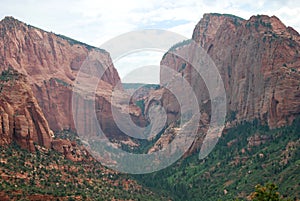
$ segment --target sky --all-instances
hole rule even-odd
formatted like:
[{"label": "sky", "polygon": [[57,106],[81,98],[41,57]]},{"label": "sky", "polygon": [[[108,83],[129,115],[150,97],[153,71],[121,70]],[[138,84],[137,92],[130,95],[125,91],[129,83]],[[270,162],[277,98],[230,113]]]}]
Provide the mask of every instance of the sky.
[{"label": "sky", "polygon": [[[12,16],[26,23],[54,33],[65,35],[80,41],[97,47],[119,35],[127,32],[145,29],[161,29],[175,32],[182,35],[187,38],[191,38],[194,27],[199,21],[204,13],[224,13],[233,14],[248,20],[253,15],[261,14],[276,15],[287,26],[291,26],[300,32],[300,1],[296,0],[275,0],[271,1],[263,0],[247,0],[243,1],[237,0],[183,0],[179,1],[163,0],[104,0],[54,0],[50,1],[42,0],[1,0],[0,18],[7,16]],[[153,52],[144,52],[114,61],[122,80],[127,79],[130,83],[136,78],[136,71],[133,76],[128,76],[132,70],[137,69],[133,66],[150,65],[158,65],[163,52]],[[157,82],[158,78],[155,77],[156,81],[145,81],[148,82]]]}]

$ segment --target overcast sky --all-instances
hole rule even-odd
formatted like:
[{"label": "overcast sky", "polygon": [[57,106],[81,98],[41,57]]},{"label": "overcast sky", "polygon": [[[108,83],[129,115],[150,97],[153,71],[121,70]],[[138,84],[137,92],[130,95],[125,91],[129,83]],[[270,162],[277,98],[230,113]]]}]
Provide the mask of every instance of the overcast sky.
[{"label": "overcast sky", "polygon": [[[1,0],[0,17],[12,16],[22,21],[40,28],[60,34],[62,34],[94,46],[99,46],[108,40],[125,32],[149,28],[169,30],[180,34],[190,39],[194,28],[204,13],[214,12],[217,13],[230,13],[248,19],[253,15],[260,14],[275,15],[281,19],[285,25],[294,27],[299,33],[300,29],[300,1],[294,0],[276,0],[272,1],[260,0],[253,1],[247,0],[243,1],[237,0],[182,0],[178,1],[164,0],[118,0],[74,0],[70,1],[56,0],[49,1],[39,0]],[[156,61],[151,62],[157,65]],[[147,65],[152,64],[148,62]]]}]

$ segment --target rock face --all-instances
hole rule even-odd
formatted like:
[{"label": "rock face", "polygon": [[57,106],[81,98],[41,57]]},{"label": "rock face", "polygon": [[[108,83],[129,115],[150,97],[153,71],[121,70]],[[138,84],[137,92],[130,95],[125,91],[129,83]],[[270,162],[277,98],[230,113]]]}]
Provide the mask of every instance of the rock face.
[{"label": "rock face", "polygon": [[[228,120],[237,122],[246,121],[257,119],[273,128],[283,126],[291,123],[295,117],[300,114],[300,36],[293,28],[287,27],[275,16],[270,17],[263,15],[253,16],[248,21],[232,15],[210,14],[205,14],[195,28],[192,39],[205,49],[216,65],[223,80],[227,97],[227,106]],[[196,89],[195,93],[202,102],[209,101],[207,90],[202,80],[192,78],[195,73],[190,65],[169,52],[162,59],[161,64],[171,67],[182,74]],[[180,51],[180,46],[176,51]]]},{"label": "rock face", "polygon": [[74,80],[82,64],[91,53],[97,55],[97,59],[102,62],[97,64],[97,61],[93,60],[93,65],[97,65],[101,68],[100,64],[107,66],[108,68],[105,74],[102,78],[105,81],[115,86],[118,81],[120,80],[117,72],[112,63],[109,53],[104,50],[93,47],[63,36],[47,32],[21,22],[11,17],[5,17],[0,23],[0,28],[1,58],[0,62],[1,69],[5,69],[10,66],[22,73],[29,76],[32,82],[36,84],[40,84],[44,81],[55,77],[56,78],[69,83]]},{"label": "rock face", "polygon": [[[123,98],[127,96],[119,85],[120,79],[118,74],[112,63],[109,53],[104,50],[87,45],[69,38],[44,31],[19,21],[11,17],[7,17],[0,22],[0,71],[4,72],[8,69],[12,69],[22,75],[22,80],[27,80],[26,84],[17,80],[15,85],[9,86],[4,85],[2,92],[5,96],[1,97],[4,102],[1,102],[1,134],[6,137],[1,138],[1,144],[6,144],[16,140],[22,147],[34,150],[33,141],[40,145],[57,150],[65,154],[67,158],[77,161],[83,160],[78,153],[81,152],[84,156],[85,150],[69,144],[72,143],[66,140],[60,141],[51,139],[52,130],[56,132],[64,129],[76,131],[72,109],[72,100],[73,90],[75,86],[79,82],[76,78],[79,72],[83,74],[85,78],[80,84],[84,84],[91,82],[90,75],[97,76],[100,81],[95,91],[95,97],[86,96],[84,91],[76,100],[76,105],[75,110],[81,112],[80,117],[76,119],[77,123],[85,125],[92,115],[89,105],[93,104],[97,117],[98,123],[108,137],[117,138],[126,140],[125,136],[115,123],[111,110],[115,107],[120,117],[127,112],[129,107],[131,118],[138,124],[146,124],[139,107],[132,105],[128,106],[123,104]],[[92,133],[96,134],[92,126],[84,126],[82,132],[87,135]],[[111,97],[113,92],[117,93],[114,104],[112,102]],[[82,66],[87,67],[84,71],[80,71]],[[26,92],[29,94],[27,98],[22,94]],[[101,73],[103,69],[106,69],[102,76]]]},{"label": "rock face", "polygon": [[[145,126],[147,122],[143,116],[140,108],[131,104],[129,105],[124,103],[124,99],[129,99],[128,95],[117,85],[120,81],[118,74],[112,63],[109,53],[104,50],[92,47],[82,43],[63,36],[56,35],[25,24],[10,17],[7,17],[0,22],[0,71],[5,72],[6,69],[12,69],[22,74],[22,78],[29,80],[26,86],[35,100],[35,106],[39,108],[39,113],[40,117],[35,113],[33,118],[41,118],[38,120],[30,120],[25,108],[27,104],[32,105],[27,99],[22,99],[23,103],[22,107],[16,109],[14,105],[16,100],[9,91],[7,87],[2,89],[7,95],[6,99],[13,99],[8,107],[4,101],[3,103],[1,117],[1,144],[8,144],[15,140],[24,148],[34,151],[38,146],[33,146],[33,142],[41,146],[54,149],[64,154],[66,158],[75,161],[91,160],[92,158],[84,147],[65,139],[46,139],[45,135],[48,131],[52,134],[51,130],[56,131],[66,130],[79,131],[75,127],[75,122],[79,125],[81,134],[86,135],[80,137],[94,137],[97,133],[95,128],[99,125],[102,130],[108,138],[115,140],[121,140],[123,144],[129,140],[118,126],[115,121],[118,121],[121,126],[130,132],[131,127],[126,121],[122,121],[125,115],[129,112],[130,117],[137,125]],[[95,96],[90,95],[89,90],[84,90],[84,87],[95,83],[90,75],[101,77],[97,87],[94,90]],[[79,82],[83,87],[82,93],[74,96],[73,92]],[[91,117],[94,111],[96,112],[97,121],[91,122]],[[83,75],[83,79],[79,80],[75,78],[79,72]],[[17,85],[13,85],[10,90],[18,91]],[[102,76],[99,74],[104,67],[106,70]],[[113,117],[112,108],[116,111],[117,115]],[[23,112],[18,115],[14,115],[16,110]],[[21,100],[22,97],[22,91],[18,95]],[[114,93],[114,101],[111,100]],[[80,67],[85,67],[83,71]],[[38,123],[40,120],[44,124]]]},{"label": "rock face", "polygon": [[[175,45],[166,53],[161,61],[161,69],[160,82],[163,87],[170,74],[164,72],[163,67],[166,66],[174,70],[187,80],[192,87],[199,101],[199,106],[201,113],[201,118],[199,124],[198,137],[191,146],[188,154],[199,148],[207,131],[210,119],[211,109],[211,102],[208,91],[204,81],[198,75],[190,63],[181,58],[182,56],[193,59],[197,58],[195,48],[192,44],[195,43],[203,48],[208,54],[214,62],[223,80],[226,93],[227,104],[227,128],[231,127],[242,121],[252,121],[256,119],[263,124],[268,124],[270,128],[275,128],[290,124],[300,112],[300,36],[293,28],[287,27],[275,16],[270,17],[263,15],[254,16],[247,20],[231,15],[223,14],[205,14],[195,28],[193,34],[192,40],[184,41]],[[180,107],[174,96],[169,91],[162,89],[150,95],[145,107],[147,109],[151,103],[155,101],[160,103],[166,110],[168,118],[167,124],[172,127],[172,122],[176,122],[180,117]],[[159,140],[150,151],[160,149],[169,143],[169,127]],[[255,142],[251,139],[254,145]]]},{"label": "rock face", "polygon": [[13,140],[23,148],[31,151],[35,151],[34,143],[38,144],[47,148],[50,148],[53,134],[43,113],[24,75],[22,75],[15,71],[11,70],[5,71],[1,74],[0,88],[0,145],[10,144]]},{"label": "rock face", "polygon": [[[60,130],[66,128],[74,129],[74,125],[72,119],[71,100],[72,88],[73,84],[81,65],[92,65],[98,68],[108,67],[101,79],[114,87],[120,80],[118,74],[112,63],[109,53],[104,50],[92,47],[69,38],[44,31],[21,22],[11,17],[7,17],[0,22],[0,70],[8,69],[10,67],[27,76],[35,96],[52,130]],[[91,60],[90,55],[94,55]]]}]

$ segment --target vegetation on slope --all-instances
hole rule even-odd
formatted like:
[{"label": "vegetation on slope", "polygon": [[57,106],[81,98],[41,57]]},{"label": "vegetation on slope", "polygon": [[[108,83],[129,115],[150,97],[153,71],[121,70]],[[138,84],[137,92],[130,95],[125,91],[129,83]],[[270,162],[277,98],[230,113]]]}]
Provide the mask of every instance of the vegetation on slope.
[{"label": "vegetation on slope", "polygon": [[60,154],[54,151],[45,149],[38,146],[36,153],[31,153],[26,150],[20,149],[16,144],[10,146],[0,147],[0,200],[31,200],[35,199],[44,200],[121,200],[157,200],[162,198],[139,185],[127,176],[119,174],[102,166],[97,162],[77,163],[67,160]]},{"label": "vegetation on slope", "polygon": [[[298,119],[290,126],[272,130],[265,126],[260,125],[256,121],[249,123],[244,123],[239,125],[235,128],[230,129],[222,136],[217,145],[207,158],[203,160],[199,160],[197,154],[181,160],[170,167],[155,173],[144,175],[137,175],[134,177],[146,186],[151,187],[153,191],[160,192],[164,189],[169,194],[174,196],[174,200],[203,200],[207,201],[240,199],[245,200],[254,190],[254,186],[270,182],[278,184],[280,191],[283,197],[300,198],[300,148],[300,119]],[[250,143],[254,136],[265,136],[265,140],[261,140],[261,145],[254,146]]]},{"label": "vegetation on slope", "polygon": [[282,197],[278,191],[278,187],[274,184],[273,183],[269,183],[265,185],[267,186],[256,185],[255,188],[255,192],[251,193],[250,198],[250,200],[255,201],[292,201],[292,199],[288,198],[282,198]]},{"label": "vegetation on slope", "polygon": [[18,79],[19,75],[19,73],[15,70],[11,68],[6,69],[8,70],[4,70],[1,72],[0,79],[1,82],[6,82],[11,81],[17,79]]}]

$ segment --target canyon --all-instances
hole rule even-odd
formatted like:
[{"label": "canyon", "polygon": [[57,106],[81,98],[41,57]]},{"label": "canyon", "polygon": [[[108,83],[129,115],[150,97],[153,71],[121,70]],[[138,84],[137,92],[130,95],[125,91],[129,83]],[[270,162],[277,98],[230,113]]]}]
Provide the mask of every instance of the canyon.
[{"label": "canyon", "polygon": [[[195,54],[195,47],[201,47],[213,61],[221,76],[226,94],[226,120],[223,135],[241,124],[251,123],[266,126],[270,129],[279,129],[278,137],[284,133],[280,129],[290,125],[300,116],[300,34],[291,27],[287,27],[275,16],[258,15],[246,20],[233,15],[212,13],[204,15],[195,28],[191,39],[174,45],[161,59],[161,75],[160,86],[138,89],[127,105],[126,100],[131,98],[120,84],[120,78],[107,51],[97,48],[58,34],[47,32],[9,17],[4,18],[0,23],[0,147],[15,144],[32,153],[47,153],[53,150],[72,162],[92,164],[96,160],[84,143],[77,140],[78,136],[67,138],[67,134],[76,133],[79,125],[80,133],[92,138],[98,135],[94,125],[99,124],[106,136],[119,148],[126,144],[128,150],[144,145],[138,141],[133,140],[116,124],[113,109],[121,120],[128,114],[131,119],[136,125],[145,128],[148,124],[152,106],[161,105],[166,112],[166,117],[156,116],[153,120],[157,123],[166,121],[164,128],[154,142],[148,139],[144,153],[150,154],[164,149],[169,145],[180,130],[178,123],[182,115],[179,101],[166,86],[166,78],[175,79],[177,75],[185,79],[194,90],[201,115],[198,125],[196,138],[183,158],[190,157],[200,149],[210,125],[213,103],[205,82],[198,74],[190,62],[179,56],[196,59],[200,56]],[[261,132],[257,132],[246,138],[248,149],[244,147],[241,152],[244,154],[268,143],[272,143],[274,139]],[[233,148],[239,142],[238,137],[226,143],[226,147]],[[173,77],[163,70],[164,65],[178,73]],[[96,112],[97,121],[88,127],[92,112]],[[89,91],[89,85],[95,78],[98,83],[93,92]],[[119,121],[127,131],[132,131],[128,123]],[[285,149],[298,146],[299,142],[294,142]],[[80,81],[84,88],[75,88]],[[238,156],[233,164],[238,165],[240,160]],[[109,176],[119,174],[109,170]],[[265,154],[259,153],[258,157],[265,158]],[[86,66],[91,66],[85,71],[80,70]],[[242,162],[246,163],[249,158],[244,157]],[[77,79],[80,72],[82,79]],[[184,99],[189,99],[188,94]]]},{"label": "canyon", "polygon": [[[21,96],[25,87],[34,103],[37,116],[22,108],[15,108],[20,106],[6,106],[4,102],[15,102],[9,99],[10,94],[4,94],[8,99],[2,101],[1,117],[2,127],[2,135],[7,137],[9,132],[11,137],[2,139],[2,144],[11,142],[15,131],[14,139],[23,136],[16,140],[21,146],[33,150],[33,142],[49,148],[51,144],[53,133],[63,130],[76,130],[73,117],[72,104],[72,95],[77,76],[82,66],[90,66],[94,69],[106,69],[96,91],[96,107],[98,122],[105,133],[115,139],[126,141],[130,141],[115,123],[111,108],[118,108],[119,116],[129,111],[131,117],[137,125],[144,126],[148,125],[147,116],[152,104],[160,104],[165,108],[167,115],[167,127],[172,127],[180,117],[180,108],[175,96],[163,87],[146,93],[143,98],[144,109],[134,105],[135,100],[128,107],[123,101],[129,97],[124,90],[119,87],[116,94],[117,100],[112,103],[111,96],[116,87],[120,83],[120,79],[109,55],[105,50],[93,47],[63,36],[47,32],[21,22],[11,17],[7,17],[0,22],[0,67],[2,71],[12,69],[17,72],[22,82],[17,79],[16,92],[21,91],[15,97]],[[191,40],[205,50],[217,67],[223,81],[226,93],[227,121],[226,127],[229,128],[241,122],[257,120],[271,128],[275,128],[290,124],[300,112],[299,67],[300,36],[293,28],[287,27],[275,16],[270,17],[263,15],[254,16],[247,20],[231,15],[212,14],[204,15],[195,28]],[[161,61],[161,66],[166,66],[180,73],[182,77],[188,81],[193,88],[198,100],[201,113],[198,132],[200,137],[193,144],[191,151],[197,149],[201,144],[209,125],[211,114],[211,101],[204,80],[199,76],[191,64],[175,54],[192,55],[194,50],[189,47],[191,43],[186,41],[175,45],[164,56]],[[81,111],[82,115],[75,121],[83,123],[90,118],[90,99],[79,96],[76,102],[78,108],[88,108]],[[165,132],[163,138],[159,140],[158,144],[167,144],[163,139],[168,139],[175,134]],[[161,86],[165,85],[163,69],[161,70]],[[93,133],[92,128],[84,128],[82,133]],[[88,82],[89,74],[97,74],[97,72],[88,72],[84,82]],[[23,116],[13,114],[20,109]],[[158,150],[155,144],[151,150]],[[27,103],[21,105],[28,108]],[[30,138],[24,140],[28,134]],[[9,111],[8,107],[14,109]],[[44,123],[33,123],[40,121]],[[33,120],[29,118],[39,118]]]}]

